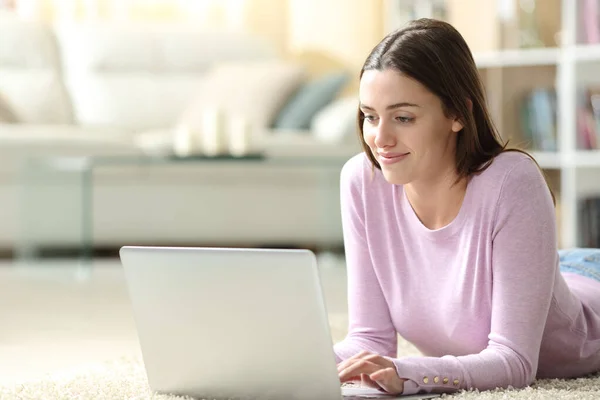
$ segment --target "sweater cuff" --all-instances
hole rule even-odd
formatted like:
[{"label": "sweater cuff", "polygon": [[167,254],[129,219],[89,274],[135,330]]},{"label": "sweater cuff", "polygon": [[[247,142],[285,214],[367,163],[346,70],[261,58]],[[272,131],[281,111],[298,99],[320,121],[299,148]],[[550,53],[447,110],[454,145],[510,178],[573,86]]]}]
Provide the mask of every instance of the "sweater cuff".
[{"label": "sweater cuff", "polygon": [[402,394],[405,395],[411,395],[416,394],[421,390],[417,383],[411,380],[408,380],[404,382],[404,388]]},{"label": "sweater cuff", "polygon": [[403,379],[407,379],[403,394],[442,392],[448,393],[458,391],[465,385],[463,377],[458,375],[456,369],[451,367],[443,362],[436,362],[432,359],[425,357],[406,357],[399,359],[391,359],[394,363],[398,376]]}]

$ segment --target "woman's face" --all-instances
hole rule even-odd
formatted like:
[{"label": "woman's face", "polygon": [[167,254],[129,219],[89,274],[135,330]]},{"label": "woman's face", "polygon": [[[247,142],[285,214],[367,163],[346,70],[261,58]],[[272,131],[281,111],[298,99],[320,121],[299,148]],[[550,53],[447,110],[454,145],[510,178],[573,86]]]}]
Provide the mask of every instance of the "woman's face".
[{"label": "woman's face", "polygon": [[391,184],[406,184],[418,181],[426,181],[438,178],[449,171],[454,172],[456,133],[464,127],[457,118],[445,116],[441,100],[418,82],[392,69],[386,69],[382,71],[374,70],[366,70],[361,78],[359,93],[360,107],[365,116],[363,127],[363,137],[381,167],[385,179]]}]

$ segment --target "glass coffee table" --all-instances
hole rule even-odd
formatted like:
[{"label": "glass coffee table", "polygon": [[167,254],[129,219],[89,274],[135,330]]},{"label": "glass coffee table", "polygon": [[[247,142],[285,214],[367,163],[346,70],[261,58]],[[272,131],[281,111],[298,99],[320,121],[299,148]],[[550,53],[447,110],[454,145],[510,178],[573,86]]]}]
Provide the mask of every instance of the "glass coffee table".
[{"label": "glass coffee table", "polygon": [[[287,168],[298,170],[317,170],[319,188],[331,189],[333,185],[339,185],[339,174],[343,165],[353,155],[313,156],[286,156],[274,157],[257,154],[238,157],[228,156],[192,156],[188,157],[137,155],[74,157],[53,157],[28,159],[22,166],[20,180],[18,230],[15,259],[16,263],[27,263],[34,262],[42,256],[40,250],[42,246],[77,249],[77,257],[83,267],[91,265],[94,246],[93,238],[94,226],[93,216],[94,182],[94,173],[105,167],[125,167],[129,166],[146,169],[177,164],[188,164],[200,168],[209,164],[213,167],[218,164],[244,164],[250,171],[252,166],[272,166],[283,172]],[[322,199],[322,216],[324,227],[331,219],[331,215],[337,215],[340,211],[331,209],[332,200],[330,196]],[[318,190],[325,194],[326,190]]]}]

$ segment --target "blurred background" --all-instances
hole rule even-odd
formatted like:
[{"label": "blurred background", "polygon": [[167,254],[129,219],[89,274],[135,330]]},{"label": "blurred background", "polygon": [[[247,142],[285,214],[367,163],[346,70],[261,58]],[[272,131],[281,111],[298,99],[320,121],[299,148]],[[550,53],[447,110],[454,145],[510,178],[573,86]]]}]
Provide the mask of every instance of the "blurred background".
[{"label": "blurred background", "polygon": [[[104,259],[113,267],[119,247],[126,245],[227,246],[310,248],[318,253],[321,261],[343,266],[343,243],[339,205],[339,172],[345,161],[360,151],[356,126],[358,73],[369,51],[389,32],[418,17],[432,17],[449,21],[462,33],[475,55],[496,125],[511,145],[530,150],[545,172],[556,197],[560,247],[600,246],[600,0],[0,0],[0,254],[7,265],[41,266],[44,261],[83,260],[93,264]],[[39,316],[48,310],[47,299],[59,299],[62,312],[77,302],[91,307],[60,323],[53,344],[61,340],[66,325],[81,339],[82,320],[95,333],[103,322],[90,315],[119,315],[127,303],[120,277],[92,284],[95,271],[89,267],[85,285],[101,285],[97,292],[86,286],[52,286],[52,294],[18,274],[4,280],[3,294],[22,306],[11,307],[12,324],[23,329],[13,332],[12,355],[23,345],[24,332],[46,332],[56,323]],[[334,310],[345,308],[343,271],[332,278]],[[119,335],[108,329],[102,349],[113,348]],[[112,310],[92,307],[113,298]],[[121,320],[132,331],[127,309]]]},{"label": "blurred background", "polygon": [[557,210],[561,246],[600,246],[596,194],[600,191],[598,142],[600,101],[598,2],[594,0],[352,0],[2,0],[0,30],[1,212],[0,248],[7,257],[94,255],[113,255],[124,244],[307,247],[321,251],[341,251],[343,245],[339,212],[338,174],[343,162],[360,150],[355,127],[358,73],[366,55],[385,34],[420,16],[448,20],[463,34],[475,55],[499,131],[515,146],[531,150],[544,170],[558,199]]}]

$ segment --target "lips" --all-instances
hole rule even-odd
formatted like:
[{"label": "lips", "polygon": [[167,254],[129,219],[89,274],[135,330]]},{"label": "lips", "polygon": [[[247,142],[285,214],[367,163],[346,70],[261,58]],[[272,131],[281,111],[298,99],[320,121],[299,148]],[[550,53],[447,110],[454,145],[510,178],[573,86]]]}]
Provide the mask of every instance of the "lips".
[{"label": "lips", "polygon": [[385,164],[387,165],[396,163],[406,158],[410,153],[378,153],[380,163]]}]

